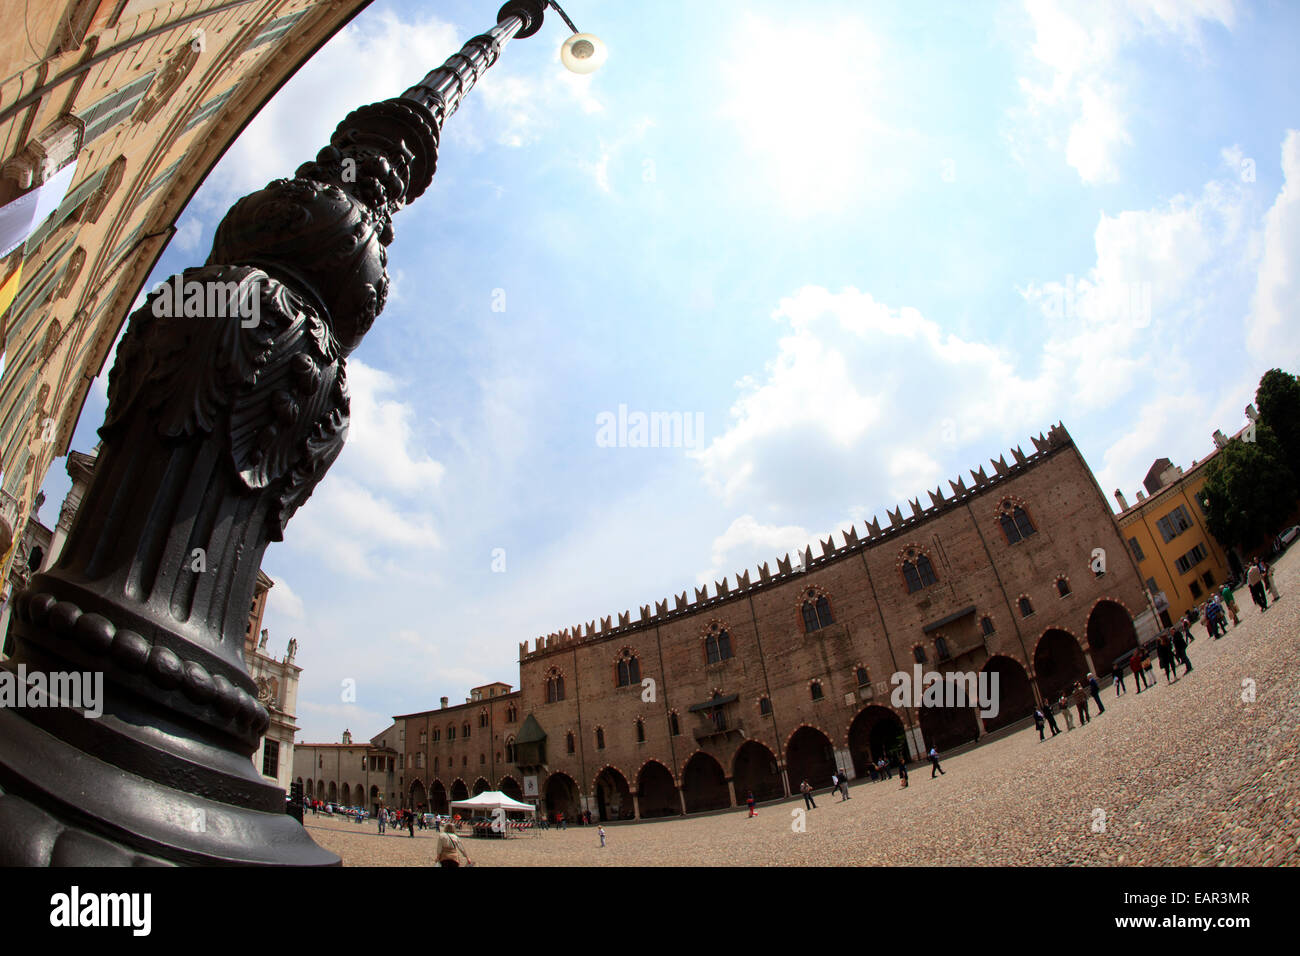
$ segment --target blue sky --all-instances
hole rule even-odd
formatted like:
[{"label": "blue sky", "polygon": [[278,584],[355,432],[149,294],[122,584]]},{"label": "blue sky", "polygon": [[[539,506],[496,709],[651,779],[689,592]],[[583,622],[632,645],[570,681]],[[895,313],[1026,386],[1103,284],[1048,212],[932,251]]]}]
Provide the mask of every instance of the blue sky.
[{"label": "blue sky", "polygon": [[[518,680],[518,642],[643,605],[757,565],[918,498],[1063,419],[1105,489],[1134,493],[1155,457],[1186,465],[1208,453],[1214,428],[1235,431],[1265,369],[1300,369],[1293,304],[1300,299],[1300,65],[1300,7],[1226,0],[903,4],[571,0],[568,14],[610,46],[600,73],[576,78],[558,64],[565,27],[552,15],[539,36],[512,43],[448,123],[433,189],[396,219],[390,304],[352,360],[353,419],[348,448],[266,558],[272,651],[299,638],[301,741],[376,734],[395,715],[463,699],[475,683]],[[149,284],[204,259],[220,215],[237,198],[309,159],[351,107],[399,93],[495,19],[495,3],[376,1],[295,77],[234,146],[192,202]],[[703,425],[691,447],[634,447],[598,441],[599,416],[677,412]],[[87,403],[73,447],[90,448],[106,407],[102,380]],[[46,483],[51,521],[68,483],[59,461]],[[346,678],[356,680],[356,703],[341,700]]]}]

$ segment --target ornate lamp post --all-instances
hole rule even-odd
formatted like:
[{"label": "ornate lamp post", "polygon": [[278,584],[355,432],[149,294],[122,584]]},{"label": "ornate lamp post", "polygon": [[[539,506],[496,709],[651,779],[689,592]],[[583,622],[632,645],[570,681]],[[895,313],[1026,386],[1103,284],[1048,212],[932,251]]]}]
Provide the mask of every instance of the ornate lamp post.
[{"label": "ornate lamp post", "polygon": [[[561,55],[569,68],[589,73],[604,57],[602,44],[577,30],[552,0],[508,0],[491,31],[476,37],[402,96],[357,109],[346,117],[314,160],[234,204],[218,227],[208,263],[170,281],[133,314],[110,373],[109,404],[96,471],[56,567],[34,577],[15,603],[13,656],[0,678],[44,684],[73,706],[44,706],[27,690],[0,711],[0,865],[94,865],[143,863],[337,865],[285,811],[284,793],[262,779],[250,760],[270,719],[243,664],[244,635],[256,576],[266,547],[311,493],[341,450],[350,420],[345,363],[384,306],[388,288],[385,247],[393,240],[392,215],[425,192],[433,177],[441,125],[510,39],[537,34],[549,4],[574,31]],[[60,682],[59,674],[102,675],[102,693]]]}]

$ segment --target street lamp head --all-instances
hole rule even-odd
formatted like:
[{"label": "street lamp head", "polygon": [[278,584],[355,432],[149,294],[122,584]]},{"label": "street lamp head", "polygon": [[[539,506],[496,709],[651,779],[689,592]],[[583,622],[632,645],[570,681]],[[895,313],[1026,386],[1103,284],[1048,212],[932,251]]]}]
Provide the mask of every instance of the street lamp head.
[{"label": "street lamp head", "polygon": [[602,66],[608,55],[607,47],[597,36],[587,33],[576,33],[567,39],[561,49],[561,61],[569,71],[579,74],[591,74]]}]

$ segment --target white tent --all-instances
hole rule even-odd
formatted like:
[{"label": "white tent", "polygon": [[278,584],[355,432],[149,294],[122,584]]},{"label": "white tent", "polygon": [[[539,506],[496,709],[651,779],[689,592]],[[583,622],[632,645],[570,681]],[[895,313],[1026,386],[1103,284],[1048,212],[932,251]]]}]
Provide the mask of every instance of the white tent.
[{"label": "white tent", "polygon": [[468,810],[474,812],[480,812],[486,815],[497,809],[502,809],[508,812],[523,812],[535,814],[536,809],[533,805],[517,801],[500,791],[486,791],[472,798],[456,801],[452,801],[450,805],[452,810]]}]

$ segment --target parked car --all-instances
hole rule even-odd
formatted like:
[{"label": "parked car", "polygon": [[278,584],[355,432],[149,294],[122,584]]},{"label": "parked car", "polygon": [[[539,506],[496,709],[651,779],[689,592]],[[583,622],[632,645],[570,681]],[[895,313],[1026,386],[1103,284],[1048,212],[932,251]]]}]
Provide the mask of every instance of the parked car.
[{"label": "parked car", "polygon": [[1300,526],[1294,525],[1285,529],[1276,537],[1274,549],[1275,553],[1279,553],[1287,549],[1300,535]]}]

